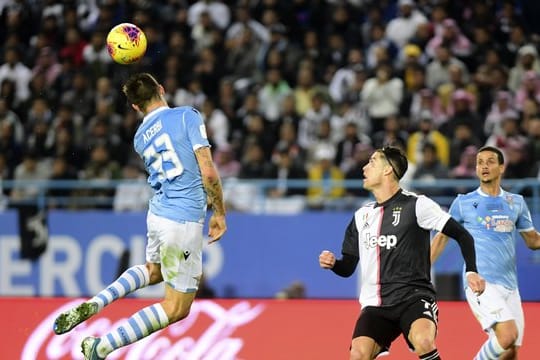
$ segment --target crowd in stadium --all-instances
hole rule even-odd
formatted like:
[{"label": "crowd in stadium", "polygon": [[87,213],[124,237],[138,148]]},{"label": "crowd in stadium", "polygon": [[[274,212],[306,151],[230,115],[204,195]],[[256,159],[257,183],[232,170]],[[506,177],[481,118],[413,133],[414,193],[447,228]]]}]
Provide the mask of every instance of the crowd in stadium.
[{"label": "crowd in stadium", "polygon": [[[121,94],[121,85],[131,72],[151,72],[164,85],[169,106],[191,105],[199,109],[204,117],[216,164],[223,178],[266,179],[358,179],[372,150],[390,144],[405,148],[410,161],[408,179],[474,178],[475,150],[488,143],[504,150],[507,163],[506,178],[538,177],[540,159],[540,83],[539,36],[529,24],[526,15],[517,1],[387,0],[321,0],[155,1],[133,0],[58,1],[0,0],[0,179],[115,179],[144,177],[131,143],[140,120]],[[116,23],[131,22],[141,27],[148,38],[148,50],[140,63],[125,66],[113,63],[106,49],[106,34]],[[310,187],[306,195],[316,198],[323,193],[336,199],[353,190],[358,196],[363,190],[338,187],[330,188]],[[279,185],[267,195],[280,197],[305,191]],[[30,189],[15,189],[8,194],[15,200],[33,195]]]}]

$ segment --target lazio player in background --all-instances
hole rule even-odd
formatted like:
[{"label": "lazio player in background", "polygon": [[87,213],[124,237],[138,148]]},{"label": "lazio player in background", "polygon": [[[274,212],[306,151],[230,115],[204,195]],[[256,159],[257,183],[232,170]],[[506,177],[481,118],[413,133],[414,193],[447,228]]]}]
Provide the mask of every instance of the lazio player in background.
[{"label": "lazio player in background", "polygon": [[[470,308],[484,330],[489,336],[476,355],[475,360],[500,359],[517,359],[517,352],[522,343],[524,328],[524,316],[518,287],[516,263],[516,235],[518,231],[530,249],[540,249],[540,235],[534,227],[528,207],[522,196],[505,191],[501,187],[501,179],[505,169],[503,153],[495,147],[485,146],[478,151],[476,162],[476,174],[481,184],[475,191],[462,195],[458,195],[451,205],[450,214],[468,230],[474,239],[478,272],[486,281],[485,291],[479,296],[466,287],[465,293]],[[446,245],[449,238],[440,232],[434,237],[431,247],[431,259],[433,264]]]}]

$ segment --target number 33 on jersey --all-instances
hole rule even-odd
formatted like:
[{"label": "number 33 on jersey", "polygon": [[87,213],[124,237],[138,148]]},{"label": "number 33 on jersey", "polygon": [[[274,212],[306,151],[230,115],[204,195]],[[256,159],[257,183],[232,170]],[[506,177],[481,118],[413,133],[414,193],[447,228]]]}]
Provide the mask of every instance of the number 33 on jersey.
[{"label": "number 33 on jersey", "polygon": [[[195,150],[201,147],[210,146],[207,137],[204,123],[199,112],[191,107],[185,106],[173,108],[162,107],[155,110],[145,116],[135,135],[134,142],[135,150],[143,159],[148,175],[148,182],[156,192],[156,196],[160,198],[160,203],[152,200],[150,206],[159,212],[167,212],[167,207],[185,207],[186,211],[190,206],[189,202],[194,201],[198,203],[206,200],[202,185],[200,172],[195,155]],[[163,208],[160,211],[154,207]]]}]

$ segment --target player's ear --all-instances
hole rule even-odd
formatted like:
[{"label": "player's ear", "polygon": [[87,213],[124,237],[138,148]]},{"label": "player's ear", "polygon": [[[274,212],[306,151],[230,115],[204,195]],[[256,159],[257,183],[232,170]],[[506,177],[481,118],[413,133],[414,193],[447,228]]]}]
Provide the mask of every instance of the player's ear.
[{"label": "player's ear", "polygon": [[166,95],[165,94],[165,90],[164,88],[160,83],[159,88],[159,94],[162,96]]},{"label": "player's ear", "polygon": [[131,106],[134,110],[138,112],[142,112],[138,106],[134,104],[131,104]]}]

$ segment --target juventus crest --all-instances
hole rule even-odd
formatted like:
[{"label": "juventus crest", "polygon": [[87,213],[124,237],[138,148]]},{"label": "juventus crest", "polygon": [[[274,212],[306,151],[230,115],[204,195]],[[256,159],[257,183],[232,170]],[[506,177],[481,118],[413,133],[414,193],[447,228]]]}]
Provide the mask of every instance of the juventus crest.
[{"label": "juventus crest", "polygon": [[396,207],[392,209],[392,213],[393,219],[392,224],[393,226],[397,226],[398,225],[400,221],[400,217],[402,208],[400,207]]}]

